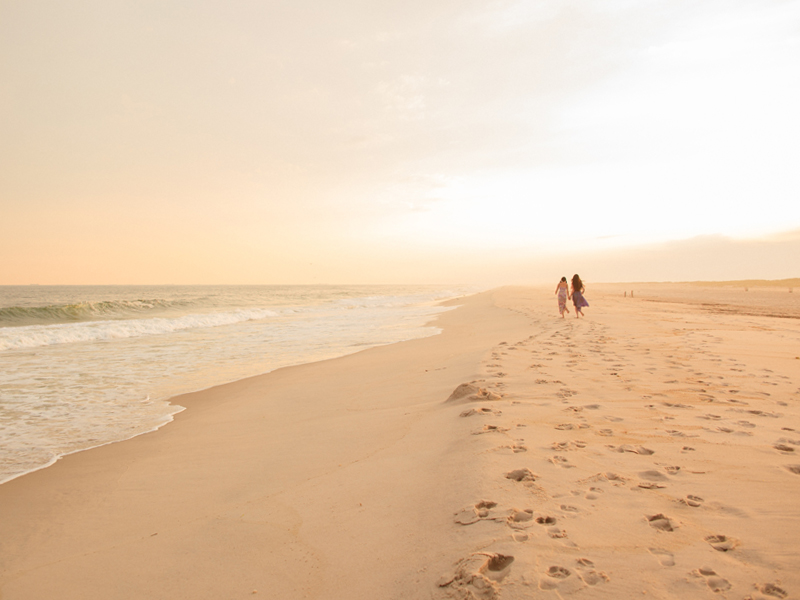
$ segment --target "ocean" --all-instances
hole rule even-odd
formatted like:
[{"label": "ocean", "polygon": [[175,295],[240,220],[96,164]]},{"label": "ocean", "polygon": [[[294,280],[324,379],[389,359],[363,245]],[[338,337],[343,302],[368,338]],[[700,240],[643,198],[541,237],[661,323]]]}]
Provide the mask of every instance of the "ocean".
[{"label": "ocean", "polygon": [[51,464],[64,455],[139,435],[166,425],[182,407],[167,402],[171,397],[281,368],[345,355],[370,347],[437,334],[438,330],[425,324],[445,309],[436,303],[478,290],[461,286],[0,286],[0,483]]}]

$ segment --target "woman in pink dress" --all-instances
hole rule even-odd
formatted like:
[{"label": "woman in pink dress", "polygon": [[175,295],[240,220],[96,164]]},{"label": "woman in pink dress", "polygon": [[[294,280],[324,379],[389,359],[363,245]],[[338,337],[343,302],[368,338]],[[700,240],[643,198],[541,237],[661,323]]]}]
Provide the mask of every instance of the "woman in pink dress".
[{"label": "woman in pink dress", "polygon": [[566,277],[562,277],[556,288],[555,292],[558,298],[558,306],[559,312],[562,318],[564,318],[564,312],[570,312],[566,304],[568,293],[568,285]]}]

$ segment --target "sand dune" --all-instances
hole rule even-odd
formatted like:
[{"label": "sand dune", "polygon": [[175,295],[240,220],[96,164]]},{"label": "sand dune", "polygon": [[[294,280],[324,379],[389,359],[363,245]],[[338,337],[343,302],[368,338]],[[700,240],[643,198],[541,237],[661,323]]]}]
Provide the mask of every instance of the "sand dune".
[{"label": "sand dune", "polygon": [[800,597],[800,407],[800,319],[706,310],[688,296],[664,303],[622,296],[623,287],[590,288],[585,319],[559,319],[552,289],[504,288],[457,301],[462,307],[439,317],[443,335],[366,351],[340,359],[287,369],[176,399],[189,408],[159,432],[65,458],[52,467],[0,485],[0,596],[5,600],[40,598],[428,598],[745,598],[765,600]]}]

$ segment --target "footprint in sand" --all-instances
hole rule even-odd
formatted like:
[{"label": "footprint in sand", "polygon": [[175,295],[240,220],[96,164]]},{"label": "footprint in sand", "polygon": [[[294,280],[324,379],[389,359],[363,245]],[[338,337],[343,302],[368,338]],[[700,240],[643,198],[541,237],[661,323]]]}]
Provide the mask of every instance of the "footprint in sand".
[{"label": "footprint in sand", "polygon": [[557,466],[564,468],[575,468],[575,465],[570,464],[566,457],[559,455],[554,455],[547,460]]},{"label": "footprint in sand", "polygon": [[486,500],[482,500],[471,506],[463,509],[455,514],[454,522],[463,525],[470,525],[484,519],[491,519],[496,518],[492,513],[492,509],[497,508],[497,502]]},{"label": "footprint in sand", "polygon": [[487,424],[480,429],[472,432],[473,435],[478,435],[488,433],[499,432],[501,433],[509,431],[509,428],[493,425]]},{"label": "footprint in sand", "polygon": [[497,410],[490,408],[484,407],[479,408],[475,408],[469,409],[460,413],[459,417],[468,417],[476,415],[488,416],[491,415],[498,416],[502,415],[502,411]]},{"label": "footprint in sand", "polygon": [[629,479],[613,472],[600,472],[581,481],[584,482],[609,482],[615,486],[624,486]]},{"label": "footprint in sand", "polygon": [[[488,552],[478,552],[458,561],[453,572],[442,576],[437,583],[440,588],[448,587],[458,591],[459,595],[470,597],[492,598],[496,596],[496,589],[493,582],[499,582],[507,576],[514,561],[514,556]],[[491,596],[485,593],[490,592]]]},{"label": "footprint in sand", "polygon": [[613,446],[609,446],[609,448],[617,452],[622,453],[628,452],[629,453],[633,453],[641,455],[651,455],[655,453],[654,451],[644,447],[640,446],[635,446],[627,444],[624,444],[618,447]]},{"label": "footprint in sand", "polygon": [[715,550],[723,552],[731,551],[739,545],[738,541],[734,540],[723,535],[711,535],[704,538]]},{"label": "footprint in sand", "polygon": [[597,435],[609,437],[607,436],[613,436],[613,430],[609,429],[605,428],[607,429],[601,429],[597,431]]},{"label": "footprint in sand", "polygon": [[566,568],[559,566],[552,566],[547,570],[547,575],[555,579],[565,579],[571,576],[571,572]]},{"label": "footprint in sand", "polygon": [[707,567],[703,567],[694,571],[691,574],[697,577],[701,577],[705,579],[708,586],[713,592],[718,593],[726,591],[730,589],[731,585],[729,581],[719,576],[714,570]]},{"label": "footprint in sand", "polygon": [[511,535],[512,539],[517,542],[523,542],[527,541],[530,537],[528,533],[522,530],[514,530]]},{"label": "footprint in sand", "polygon": [[701,497],[693,495],[688,495],[678,501],[682,503],[691,507],[700,507],[704,501]]},{"label": "footprint in sand", "polygon": [[648,548],[649,552],[655,556],[659,561],[662,566],[675,566],[674,555],[667,550],[660,548]]},{"label": "footprint in sand", "polygon": [[588,500],[595,500],[599,498],[600,494],[604,493],[604,489],[597,487],[591,487],[587,493],[585,494],[584,498]]},{"label": "footprint in sand", "polygon": [[669,518],[659,512],[657,515],[646,516],[647,521],[649,522],[650,526],[660,531],[673,532],[675,528],[672,522]]},{"label": "footprint in sand", "polygon": [[733,404],[745,405],[745,406],[749,405],[749,403],[745,401],[731,398],[726,399],[727,402]]},{"label": "footprint in sand", "polygon": [[696,435],[690,436],[684,432],[683,432],[679,430],[666,430],[666,433],[673,437],[697,437]]},{"label": "footprint in sand", "polygon": [[647,489],[663,489],[667,486],[657,483],[653,482],[643,482],[638,484],[639,489],[640,488]]},{"label": "footprint in sand", "polygon": [[717,427],[717,430],[723,433],[732,433],[738,435],[753,435],[753,431],[737,431],[733,429],[729,429],[728,427]]},{"label": "footprint in sand", "polygon": [[662,402],[661,404],[665,406],[670,408],[687,409],[692,409],[693,407],[692,406],[679,403]]},{"label": "footprint in sand", "polygon": [[508,472],[505,477],[514,481],[520,482],[531,481],[535,481],[537,476],[533,473],[527,468],[521,468],[523,469],[518,469]]},{"label": "footprint in sand", "polygon": [[555,565],[548,568],[539,581],[539,588],[546,591],[553,590],[560,596],[563,594],[568,595],[572,594],[587,586],[583,579],[565,567],[559,565]]},{"label": "footprint in sand", "polygon": [[545,515],[541,516],[535,518],[536,523],[547,526],[555,525],[557,521],[555,517]]},{"label": "footprint in sand", "polygon": [[800,475],[800,465],[785,465],[785,468],[790,472],[795,474]]},{"label": "footprint in sand", "polygon": [[587,444],[580,440],[573,440],[569,441],[561,442],[556,442],[551,445],[551,449],[565,451],[581,449],[585,448]]},{"label": "footprint in sand", "polygon": [[785,444],[779,443],[772,446],[777,450],[785,454],[792,453],[796,450],[794,448]]},{"label": "footprint in sand", "polygon": [[533,520],[533,509],[528,509],[520,510],[516,509],[512,509],[511,513],[507,518],[508,525],[515,528],[522,527],[526,527],[529,522]]},{"label": "footprint in sand", "polygon": [[576,567],[577,573],[581,580],[588,585],[592,586],[609,581],[609,577],[604,572],[600,572],[595,569],[593,561],[585,558],[576,559],[577,569]]},{"label": "footprint in sand", "polygon": [[514,560],[514,556],[493,553],[489,555],[485,563],[481,566],[480,571],[482,573],[489,579],[495,581],[500,581],[506,576]]},{"label": "footprint in sand", "polygon": [[696,417],[700,419],[711,420],[721,420],[722,418],[721,416],[708,413],[707,414]]},{"label": "footprint in sand", "polygon": [[789,595],[785,590],[778,586],[774,584],[770,583],[766,583],[758,586],[757,587],[760,592],[766,595],[778,598],[785,598]]},{"label": "footprint in sand", "polygon": [[754,409],[744,410],[740,409],[739,412],[744,412],[758,416],[777,418],[779,418],[783,415],[774,413]]},{"label": "footprint in sand", "polygon": [[571,423],[567,423],[563,424],[555,425],[555,429],[560,430],[588,429],[590,426],[584,423],[577,424]]}]

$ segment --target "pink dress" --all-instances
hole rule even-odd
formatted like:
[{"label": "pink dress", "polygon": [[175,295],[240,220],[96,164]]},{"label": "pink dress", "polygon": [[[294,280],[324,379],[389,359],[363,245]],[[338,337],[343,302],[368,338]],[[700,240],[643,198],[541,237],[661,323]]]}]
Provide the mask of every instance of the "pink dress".
[{"label": "pink dress", "polygon": [[564,287],[560,287],[558,290],[558,296],[557,294],[559,312],[563,313],[566,309],[567,295],[567,289]]}]

